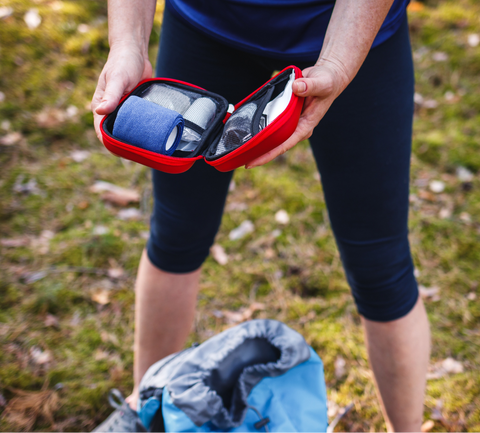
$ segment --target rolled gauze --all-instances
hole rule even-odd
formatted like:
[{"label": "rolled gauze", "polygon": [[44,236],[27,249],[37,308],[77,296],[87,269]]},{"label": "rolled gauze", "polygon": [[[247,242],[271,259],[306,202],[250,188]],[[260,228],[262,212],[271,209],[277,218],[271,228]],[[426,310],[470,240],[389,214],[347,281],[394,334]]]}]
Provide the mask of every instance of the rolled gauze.
[{"label": "rolled gauze", "polygon": [[206,128],[212,119],[215,115],[216,109],[216,104],[209,98],[203,97],[196,100],[184,114],[184,119],[188,120],[204,129]]},{"label": "rolled gauze", "polygon": [[179,143],[183,133],[184,121],[182,116],[178,113],[151,102],[142,99],[136,96],[130,96],[119,109],[113,128],[113,133],[114,137],[147,150],[166,155],[170,155],[174,153]]}]

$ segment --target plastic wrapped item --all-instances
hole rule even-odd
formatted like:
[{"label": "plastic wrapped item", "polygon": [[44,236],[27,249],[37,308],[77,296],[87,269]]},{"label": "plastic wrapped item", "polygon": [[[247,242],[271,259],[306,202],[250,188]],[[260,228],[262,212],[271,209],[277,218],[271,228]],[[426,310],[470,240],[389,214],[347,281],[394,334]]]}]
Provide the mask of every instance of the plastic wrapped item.
[{"label": "plastic wrapped item", "polygon": [[215,155],[219,155],[238,147],[247,141],[252,137],[252,121],[257,109],[257,104],[252,102],[241,107],[236,111],[234,112],[225,125],[224,132],[216,149]]}]

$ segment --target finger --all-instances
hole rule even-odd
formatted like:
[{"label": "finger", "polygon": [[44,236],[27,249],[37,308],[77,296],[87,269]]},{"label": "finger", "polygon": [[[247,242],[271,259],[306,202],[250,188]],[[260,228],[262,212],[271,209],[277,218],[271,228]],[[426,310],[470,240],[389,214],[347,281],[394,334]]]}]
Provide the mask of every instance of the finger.
[{"label": "finger", "polygon": [[126,87],[122,79],[112,77],[107,81],[105,91],[103,94],[101,103],[96,107],[95,112],[100,115],[110,114],[117,106],[121,98],[124,94]]},{"label": "finger", "polygon": [[294,92],[297,96],[306,97],[312,96],[319,97],[326,97],[332,94],[334,86],[333,79],[330,74],[326,73],[322,73],[312,78],[302,78],[295,80],[292,87]]},{"label": "finger", "polygon": [[105,75],[101,74],[99,78],[95,92],[92,98],[91,105],[91,109],[94,114],[96,112],[95,111],[100,104],[101,104],[103,95],[104,94],[106,82],[105,81]]},{"label": "finger", "polygon": [[102,137],[100,125],[102,120],[104,117],[105,116],[99,115],[94,112],[94,126],[96,134],[98,138],[102,143],[103,145],[103,139]]}]

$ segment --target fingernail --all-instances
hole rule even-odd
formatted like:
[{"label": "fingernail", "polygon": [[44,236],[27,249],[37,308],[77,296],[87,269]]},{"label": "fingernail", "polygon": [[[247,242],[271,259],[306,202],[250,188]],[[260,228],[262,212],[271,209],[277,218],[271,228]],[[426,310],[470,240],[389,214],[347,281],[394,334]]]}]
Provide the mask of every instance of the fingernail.
[{"label": "fingernail", "polygon": [[297,91],[297,92],[302,93],[304,93],[306,90],[306,83],[301,81],[296,83]]},{"label": "fingernail", "polygon": [[99,109],[103,109],[105,107],[106,103],[107,102],[102,102],[95,110],[96,113]]}]

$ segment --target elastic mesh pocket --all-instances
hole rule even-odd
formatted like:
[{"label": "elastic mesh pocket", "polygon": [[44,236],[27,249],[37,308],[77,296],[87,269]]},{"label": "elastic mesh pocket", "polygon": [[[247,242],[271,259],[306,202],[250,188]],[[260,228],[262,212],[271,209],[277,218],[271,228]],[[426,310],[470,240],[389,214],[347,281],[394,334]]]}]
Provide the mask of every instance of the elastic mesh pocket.
[{"label": "elastic mesh pocket", "polygon": [[222,136],[215,152],[216,156],[233,150],[241,146],[252,137],[252,125],[254,116],[258,105],[254,102],[250,102],[234,112],[225,125],[224,132]]}]

